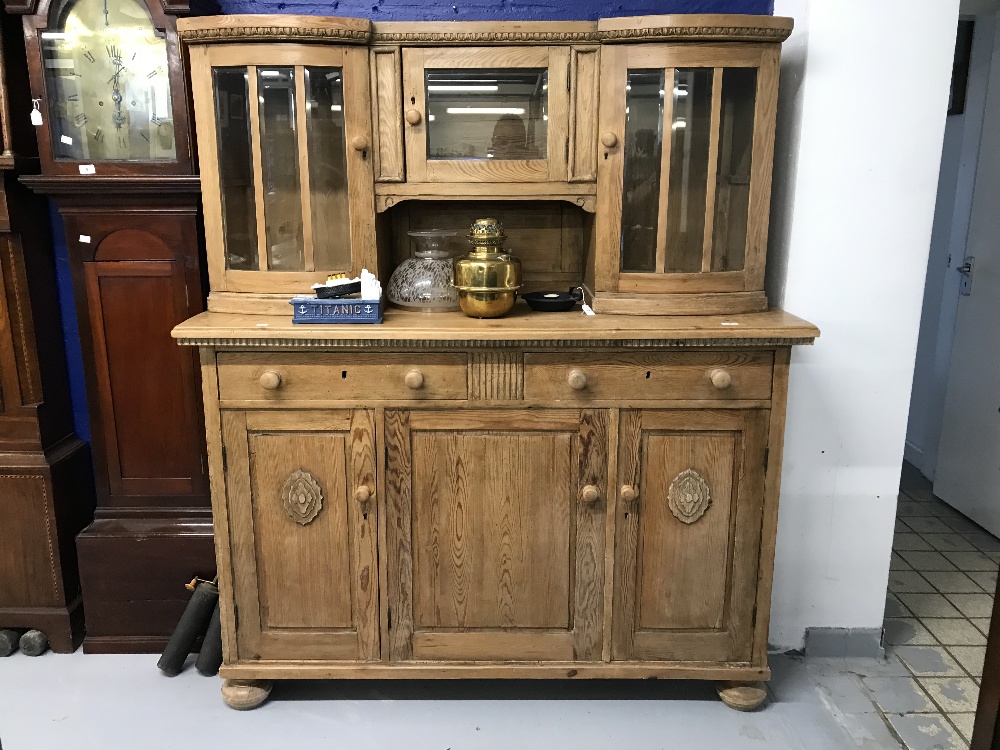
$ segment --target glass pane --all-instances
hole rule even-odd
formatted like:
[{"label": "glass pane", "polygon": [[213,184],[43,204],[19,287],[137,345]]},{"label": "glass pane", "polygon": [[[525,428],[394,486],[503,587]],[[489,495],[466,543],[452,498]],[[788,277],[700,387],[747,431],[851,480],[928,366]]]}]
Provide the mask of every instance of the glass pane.
[{"label": "glass pane", "polygon": [[655,272],[662,149],[662,133],[664,93],[664,70],[628,70],[626,90],[626,121],[625,128],[621,247],[621,271],[626,272]]},{"label": "glass pane", "polygon": [[425,71],[427,152],[427,159],[489,159],[518,160],[547,158],[547,69],[498,68],[494,69],[429,69]]},{"label": "glass pane", "polygon": [[246,68],[217,68],[213,70],[218,141],[218,160],[224,237],[227,268],[242,270],[257,270],[258,262],[254,189],[247,92],[248,88]]},{"label": "glass pane", "polygon": [[263,181],[267,259],[269,270],[284,271],[299,271],[304,269],[303,233],[296,128],[294,67],[263,67],[257,69]]},{"label": "glass pane", "polygon": [[177,159],[165,34],[156,30],[144,2],[136,0],[72,0],[60,3],[57,17],[47,31],[40,33],[53,155],[56,159],[87,161],[172,161]]},{"label": "glass pane", "polygon": [[342,70],[338,68],[306,67],[305,72],[309,169],[309,183],[315,268],[322,271],[351,270],[351,253],[346,164],[346,152]]},{"label": "glass pane", "polygon": [[721,99],[719,146],[714,230],[711,267],[713,271],[742,270],[744,263],[748,216],[757,70],[752,68],[726,68],[723,73]]},{"label": "glass pane", "polygon": [[674,73],[668,197],[665,258],[665,270],[669,272],[700,272],[703,255],[711,116],[713,69],[678,69]]}]

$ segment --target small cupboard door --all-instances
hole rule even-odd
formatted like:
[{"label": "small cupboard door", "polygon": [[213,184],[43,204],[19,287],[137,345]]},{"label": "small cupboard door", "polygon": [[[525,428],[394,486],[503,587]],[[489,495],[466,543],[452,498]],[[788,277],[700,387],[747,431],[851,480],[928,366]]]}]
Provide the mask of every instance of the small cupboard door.
[{"label": "small cupboard door", "polygon": [[403,48],[402,55],[406,159],[406,176],[408,182],[542,182],[566,180],[569,145],[569,87],[570,48],[537,46],[531,47],[463,48]]},{"label": "small cupboard door", "polygon": [[373,411],[336,411],[272,411],[224,412],[222,418],[237,627],[238,659],[306,659],[379,660],[375,435]]},{"label": "small cupboard door", "polygon": [[602,652],[608,413],[599,410],[477,411],[387,411],[386,416],[387,479],[386,488],[389,625],[390,660],[521,660],[544,661],[601,660]]},{"label": "small cupboard door", "polygon": [[750,661],[751,654],[764,487],[764,467],[768,410],[626,411],[620,412],[612,652],[613,660]]},{"label": "small cupboard door", "polygon": [[779,45],[645,44],[605,46],[602,50],[600,117],[601,148],[598,163],[598,194],[603,196],[597,215],[597,265],[595,283],[597,291],[625,293],[699,293],[755,291],[763,288],[778,71]]}]

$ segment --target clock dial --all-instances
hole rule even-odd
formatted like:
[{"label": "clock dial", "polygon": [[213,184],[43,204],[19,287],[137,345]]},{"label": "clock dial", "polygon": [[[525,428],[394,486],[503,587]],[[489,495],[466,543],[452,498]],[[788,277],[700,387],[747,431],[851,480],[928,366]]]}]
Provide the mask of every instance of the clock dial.
[{"label": "clock dial", "polygon": [[175,160],[176,154],[165,36],[156,30],[147,9],[137,0],[70,0],[62,5],[55,24],[41,35],[53,154],[55,158],[79,161],[142,161]]}]

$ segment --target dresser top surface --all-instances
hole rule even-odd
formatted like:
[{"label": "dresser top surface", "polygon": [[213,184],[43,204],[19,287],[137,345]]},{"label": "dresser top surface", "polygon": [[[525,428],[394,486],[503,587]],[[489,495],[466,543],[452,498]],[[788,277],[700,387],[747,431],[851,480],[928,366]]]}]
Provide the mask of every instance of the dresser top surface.
[{"label": "dresser top surface", "polygon": [[520,300],[507,316],[495,319],[472,319],[459,312],[439,313],[418,313],[388,308],[382,324],[305,325],[292,323],[291,316],[272,316],[211,312],[202,313],[173,328],[172,335],[179,343],[188,345],[257,348],[272,347],[316,347],[346,345],[385,345],[491,347],[513,345],[573,345],[600,344],[707,346],[777,346],[811,344],[819,334],[818,328],[809,322],[781,310],[731,316],[659,316],[585,315],[579,310],[561,313],[533,312]]}]

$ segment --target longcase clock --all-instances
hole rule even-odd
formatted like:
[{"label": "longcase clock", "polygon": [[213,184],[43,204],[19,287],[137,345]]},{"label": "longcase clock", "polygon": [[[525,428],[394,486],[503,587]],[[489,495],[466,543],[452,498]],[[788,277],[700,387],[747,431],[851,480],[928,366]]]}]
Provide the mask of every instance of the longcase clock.
[{"label": "longcase clock", "polygon": [[77,537],[87,633],[83,648],[90,652],[157,651],[165,643],[185,604],[184,580],[214,573],[214,562],[197,356],[176,346],[168,334],[174,325],[203,310],[205,297],[200,245],[200,182],[195,172],[185,67],[175,31],[176,16],[188,13],[187,3],[168,0],[5,0],[9,11],[22,13],[29,68],[42,175],[24,181],[56,202],[62,215],[71,264],[87,386],[97,498],[96,520]]}]

